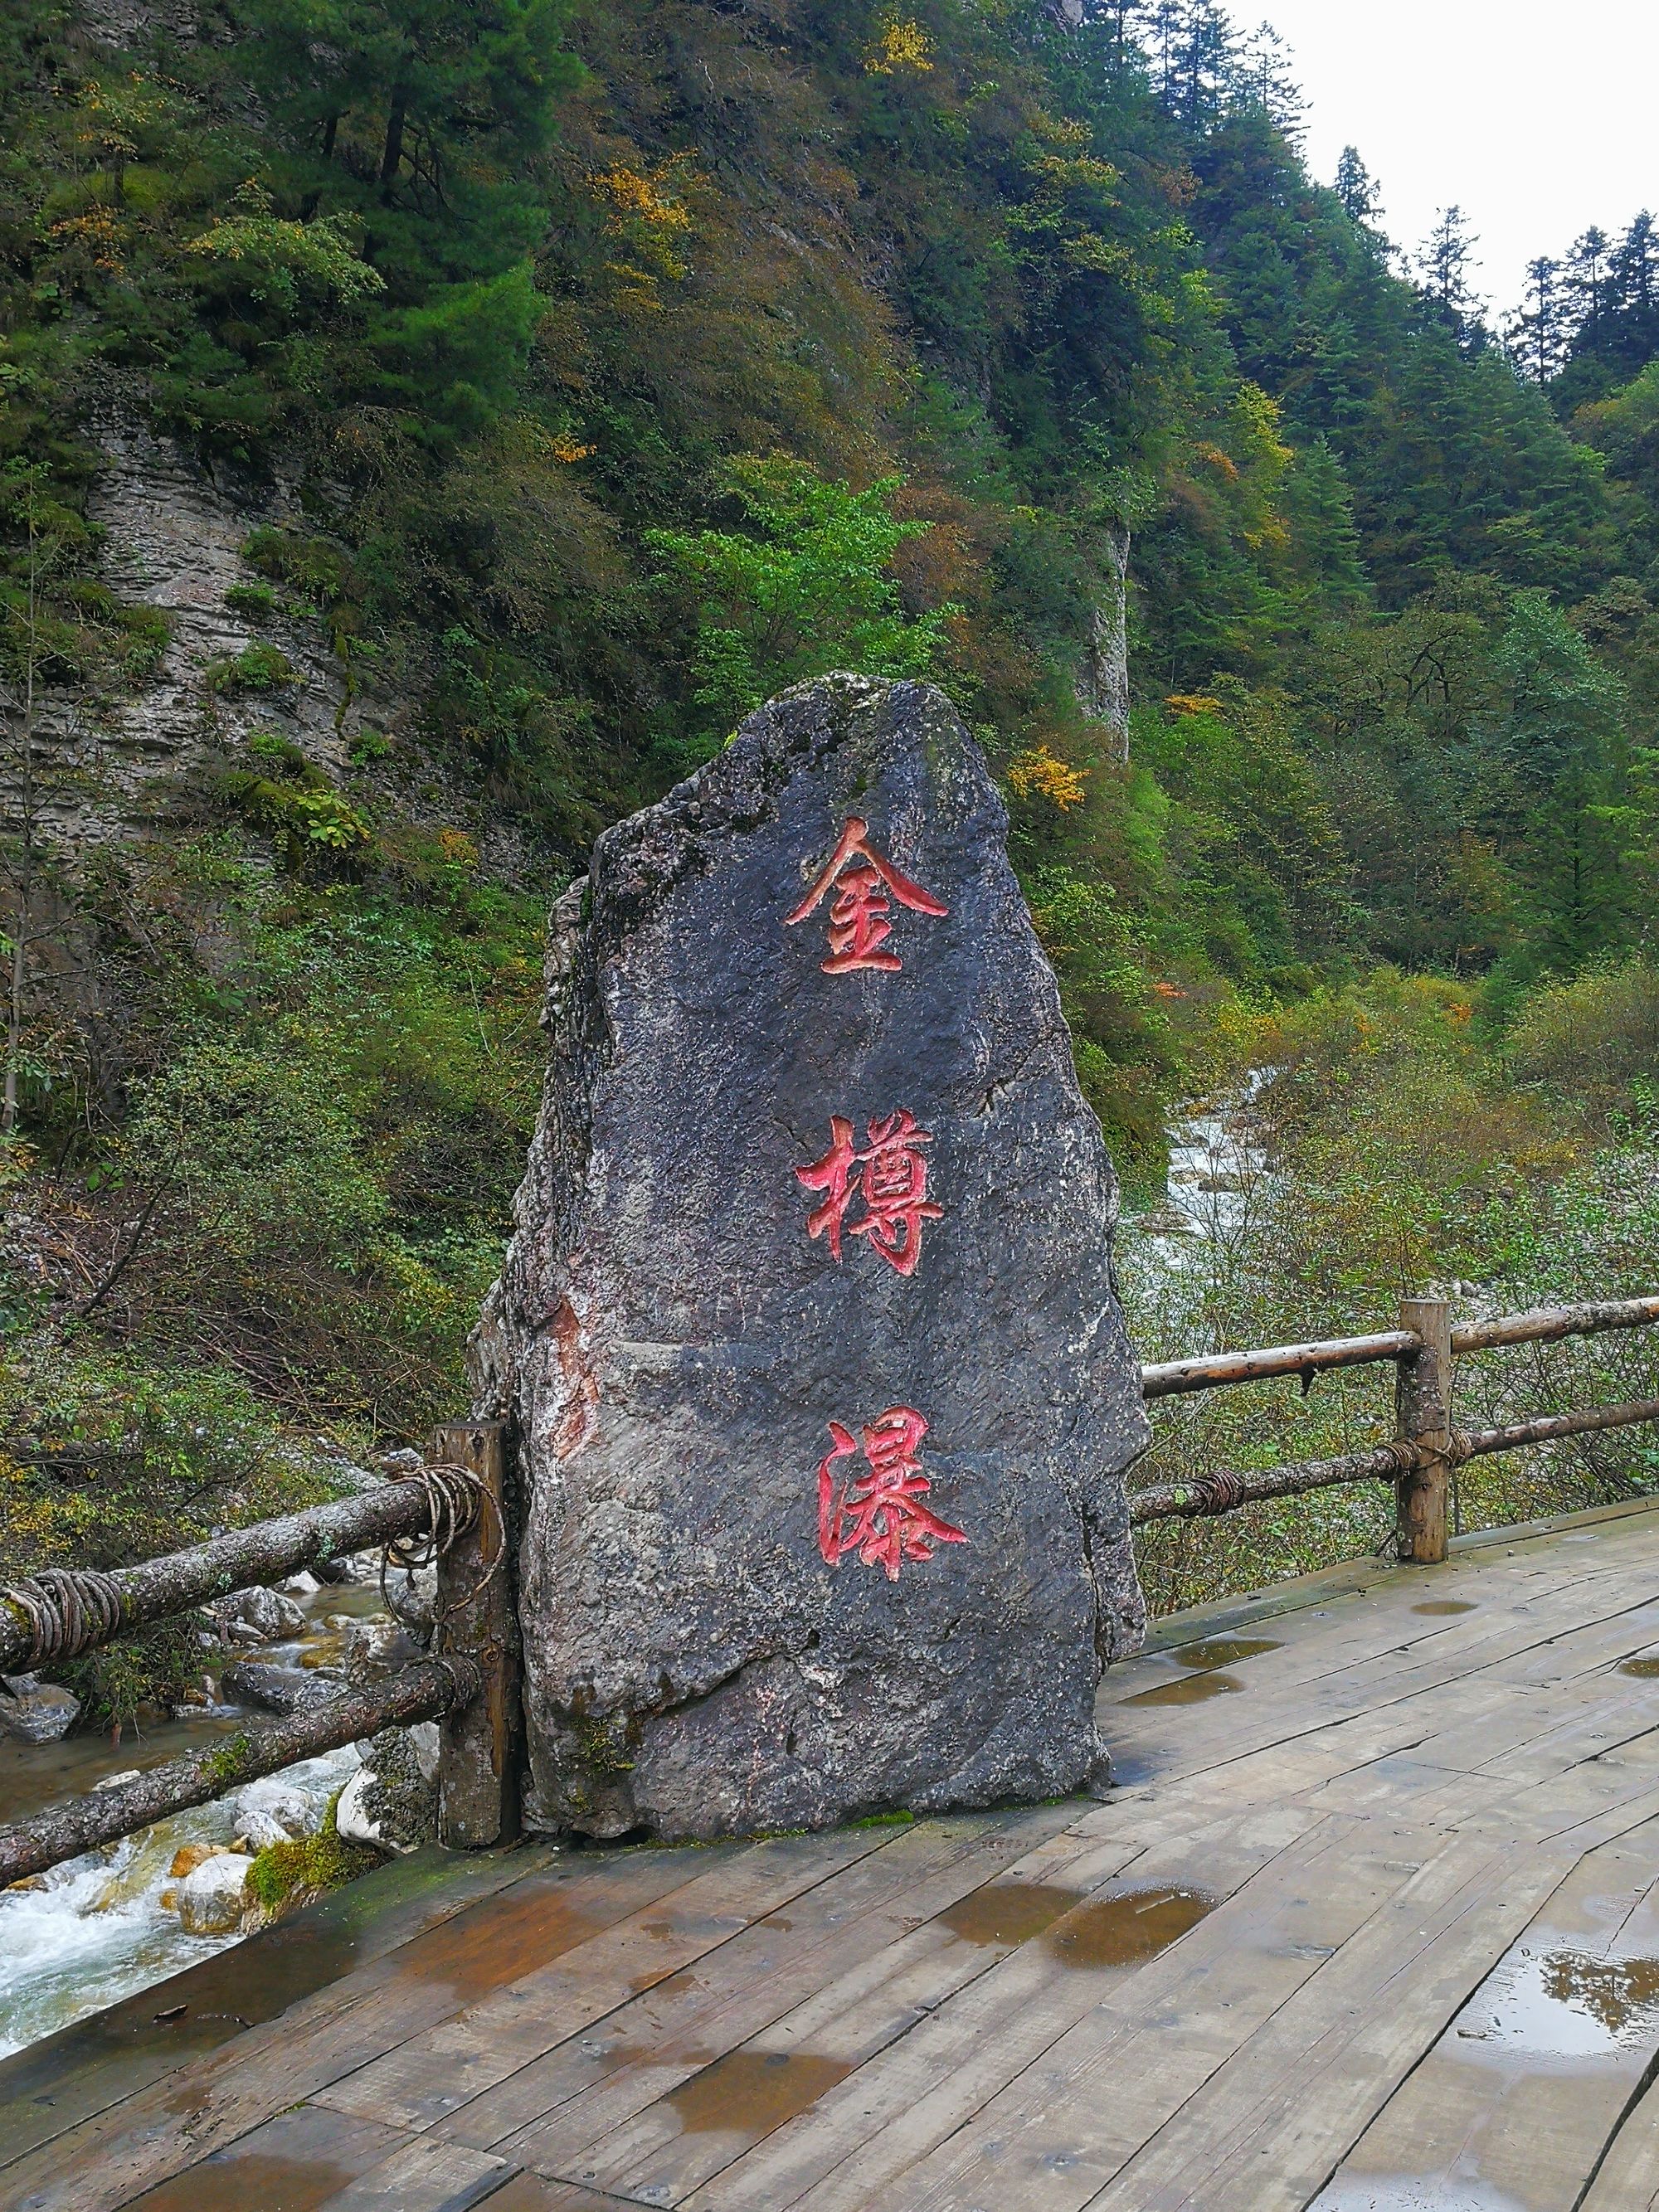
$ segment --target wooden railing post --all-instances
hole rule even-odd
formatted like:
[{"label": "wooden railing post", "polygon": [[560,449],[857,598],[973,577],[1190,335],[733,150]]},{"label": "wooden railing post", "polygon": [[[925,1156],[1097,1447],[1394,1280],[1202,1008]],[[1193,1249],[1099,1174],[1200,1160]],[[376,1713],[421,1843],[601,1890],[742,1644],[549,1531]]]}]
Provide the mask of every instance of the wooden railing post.
[{"label": "wooden railing post", "polygon": [[1446,1560],[1449,1548],[1449,1504],[1452,1464],[1450,1456],[1451,1309],[1448,1301],[1425,1298],[1401,1301],[1399,1327],[1419,1336],[1423,1349],[1400,1360],[1397,1391],[1398,1435],[1417,1445],[1423,1456],[1417,1468],[1398,1479],[1397,1556],[1402,1563],[1439,1564]]},{"label": "wooden railing post", "polygon": [[514,1839],[518,1832],[518,1768],[520,1735],[519,1642],[507,1517],[506,1424],[495,1421],[447,1424],[434,1433],[433,1460],[466,1468],[480,1479],[488,1502],[478,1521],[438,1562],[436,1651],[465,1656],[476,1664],[483,1679],[480,1694],[442,1719],[439,1778],[439,1837],[450,1848],[479,1848]]}]

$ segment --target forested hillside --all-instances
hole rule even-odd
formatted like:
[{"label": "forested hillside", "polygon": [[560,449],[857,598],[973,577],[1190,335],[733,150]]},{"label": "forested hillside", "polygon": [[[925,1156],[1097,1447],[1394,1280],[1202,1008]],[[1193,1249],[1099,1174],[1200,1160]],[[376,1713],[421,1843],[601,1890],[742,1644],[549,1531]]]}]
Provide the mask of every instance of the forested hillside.
[{"label": "forested hillside", "polygon": [[[1507,346],[1474,313],[1455,218],[1407,275],[1357,154],[1328,187],[1301,160],[1295,87],[1270,35],[1240,40],[1212,0],[9,0],[0,67],[0,368],[10,983],[4,1115],[13,1553],[133,1544],[327,1480],[327,1449],[406,1436],[457,1401],[459,1344],[494,1265],[537,1087],[540,917],[599,829],[706,759],[768,692],[826,668],[933,677],[955,697],[1005,787],[1032,910],[1063,978],[1085,1085],[1124,1163],[1156,1161],[1167,1106],[1273,1050],[1329,1109],[1335,1038],[1510,1103],[1466,1184],[1539,1187],[1651,1119],[1659,990],[1644,951],[1659,872],[1659,348],[1648,221],[1563,270],[1544,260]],[[121,538],[126,517],[187,494],[234,534],[210,653]],[[1285,1294],[1364,1302],[1422,1259],[1365,1231]]]}]

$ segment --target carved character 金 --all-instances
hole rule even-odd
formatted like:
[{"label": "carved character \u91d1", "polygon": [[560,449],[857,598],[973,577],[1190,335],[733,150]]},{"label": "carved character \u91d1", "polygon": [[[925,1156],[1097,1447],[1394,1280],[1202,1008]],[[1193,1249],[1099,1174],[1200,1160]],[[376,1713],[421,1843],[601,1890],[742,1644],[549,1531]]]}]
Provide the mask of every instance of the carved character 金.
[{"label": "carved character \u91d1", "polygon": [[915,913],[936,918],[946,917],[950,908],[868,846],[868,822],[854,815],[848,817],[831,859],[799,905],[786,917],[786,927],[808,920],[833,889],[828,933],[830,956],[820,964],[824,973],[839,975],[863,969],[899,971],[903,964],[896,954],[882,949],[893,931],[889,917],[893,899]]},{"label": "carved character \u91d1", "polygon": [[[931,1559],[935,1544],[966,1542],[968,1537],[921,1502],[931,1491],[931,1482],[921,1471],[916,1451],[930,1425],[913,1407],[890,1407],[862,1430],[859,1442],[839,1421],[829,1423],[833,1445],[818,1468],[819,1547],[825,1561],[832,1566],[853,1552],[867,1565],[881,1565],[890,1580],[897,1580],[902,1560],[918,1563]],[[836,1463],[858,1452],[860,1443],[869,1471],[853,1474],[842,1486],[836,1478]]]}]

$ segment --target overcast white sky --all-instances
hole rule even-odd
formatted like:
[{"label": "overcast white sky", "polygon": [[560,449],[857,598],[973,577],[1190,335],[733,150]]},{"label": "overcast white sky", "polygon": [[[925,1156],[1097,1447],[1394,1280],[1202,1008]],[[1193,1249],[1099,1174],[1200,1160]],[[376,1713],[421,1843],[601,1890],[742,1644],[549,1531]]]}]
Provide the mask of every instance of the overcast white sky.
[{"label": "overcast white sky", "polygon": [[1310,104],[1309,157],[1316,175],[1330,182],[1341,147],[1353,143],[1382,187],[1385,228],[1395,242],[1414,247],[1428,233],[1441,206],[1461,204],[1481,240],[1478,286],[1505,312],[1521,300],[1526,263],[1541,253],[1559,254],[1591,222],[1616,231],[1644,205],[1659,214],[1659,136],[1654,126],[1659,82],[1659,6],[1655,0],[1574,0],[1546,7],[1540,0],[1230,0],[1241,28],[1267,19],[1292,47],[1296,74]]}]

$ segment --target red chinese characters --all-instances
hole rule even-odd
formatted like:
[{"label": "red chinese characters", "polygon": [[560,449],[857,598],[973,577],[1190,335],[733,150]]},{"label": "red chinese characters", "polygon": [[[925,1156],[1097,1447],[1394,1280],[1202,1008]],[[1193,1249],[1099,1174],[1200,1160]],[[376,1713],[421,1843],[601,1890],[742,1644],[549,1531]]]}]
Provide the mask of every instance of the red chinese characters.
[{"label": "red chinese characters", "polygon": [[[932,1558],[935,1544],[966,1542],[965,1533],[948,1523],[921,1502],[932,1488],[916,1455],[929,1423],[912,1407],[890,1407],[862,1430],[858,1441],[840,1422],[829,1423],[833,1445],[818,1468],[819,1546],[830,1566],[854,1552],[865,1565],[882,1566],[889,1580],[897,1580],[902,1561],[922,1562]],[[861,1448],[867,1469],[837,1477],[838,1463],[854,1455]]]},{"label": "red chinese characters", "polygon": [[899,971],[903,964],[896,953],[883,949],[893,932],[890,917],[893,901],[918,914],[936,918],[947,916],[948,908],[869,846],[867,821],[855,816],[848,817],[832,858],[800,904],[786,917],[787,927],[805,921],[833,891],[828,932],[830,957],[821,963],[824,973],[838,975],[866,969]]},{"label": "red chinese characters", "polygon": [[[903,1110],[868,1122],[866,1149],[855,1147],[854,1122],[841,1115],[831,1116],[831,1148],[819,1161],[795,1171],[805,1188],[823,1193],[823,1201],[809,1214],[807,1226],[811,1238],[826,1237],[833,1259],[842,1260],[842,1232],[870,1239],[870,1245],[902,1277],[914,1274],[920,1257],[923,1223],[944,1218],[944,1208],[928,1200],[928,1163],[922,1147],[933,1143],[932,1133],[919,1127],[910,1112]],[[848,1212],[860,1200],[864,1210],[860,1218],[848,1223]]]}]

